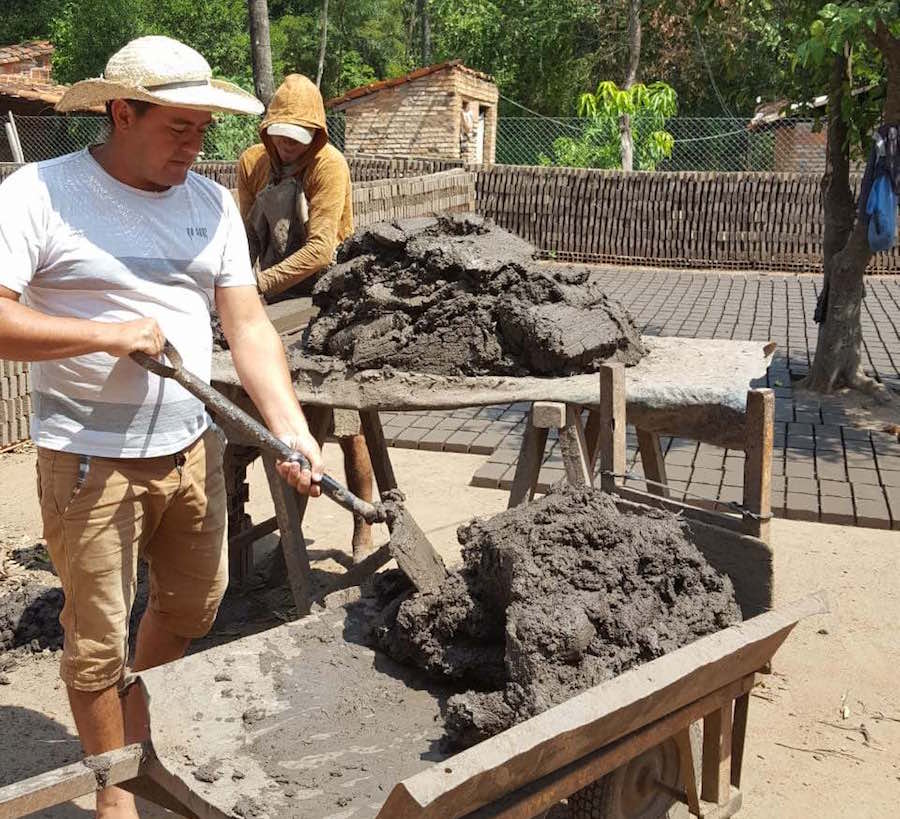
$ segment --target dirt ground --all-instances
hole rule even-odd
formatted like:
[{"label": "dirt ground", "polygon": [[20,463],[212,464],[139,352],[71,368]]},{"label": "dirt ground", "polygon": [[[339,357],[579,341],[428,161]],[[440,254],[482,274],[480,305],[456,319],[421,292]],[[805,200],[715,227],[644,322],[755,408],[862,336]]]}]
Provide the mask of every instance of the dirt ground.
[{"label": "dirt ground", "polygon": [[[900,693],[897,686],[900,647],[895,628],[900,615],[900,537],[897,533],[777,520],[773,524],[773,542],[776,552],[776,598],[783,603],[822,588],[830,594],[832,613],[800,624],[775,658],[775,670],[754,693],[751,704],[744,778],[744,807],[739,815],[751,819],[779,817],[893,817],[900,802]],[[6,784],[76,760],[80,753],[62,687],[56,676],[57,659],[50,655],[36,656],[6,674],[0,689],[0,784]],[[455,533],[457,526],[473,517],[505,509],[506,493],[466,485],[484,457],[393,449],[392,457],[401,487],[407,491],[410,510],[449,563],[458,562]],[[3,581],[4,551],[35,544],[40,536],[39,514],[34,493],[34,453],[28,450],[0,455],[0,585]],[[322,558],[316,568],[336,571],[337,563],[327,556],[333,548],[349,553],[351,523],[348,515],[325,499],[312,502],[306,525],[312,556]],[[220,642],[277,622],[278,609],[273,603],[267,611],[247,606],[247,617],[221,625],[213,639]],[[271,515],[261,468],[255,467],[251,475],[251,512],[257,521]],[[37,815],[59,818],[90,817],[90,800],[84,799]],[[329,470],[341,476],[339,448],[325,447]],[[271,537],[257,546],[258,562],[275,541]],[[161,816],[159,811],[149,806],[141,815]]]}]

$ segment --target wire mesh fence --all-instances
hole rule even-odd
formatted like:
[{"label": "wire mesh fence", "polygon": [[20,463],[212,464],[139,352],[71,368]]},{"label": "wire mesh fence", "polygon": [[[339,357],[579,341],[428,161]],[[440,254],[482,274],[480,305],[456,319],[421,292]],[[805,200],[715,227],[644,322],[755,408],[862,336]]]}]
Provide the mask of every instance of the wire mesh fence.
[{"label": "wire mesh fence", "polygon": [[[40,161],[57,157],[106,140],[109,132],[109,122],[105,116],[76,116],[17,116],[15,121],[26,162]],[[252,117],[233,115],[224,115],[217,118],[205,135],[202,159],[227,161],[236,160],[245,149],[258,141],[259,119]],[[341,151],[344,146],[344,114],[326,115],[330,141]],[[12,161],[11,151],[0,129],[0,161]]]},{"label": "wire mesh fence", "polygon": [[[764,171],[821,173],[825,159],[824,134],[811,120],[785,119],[759,126],[746,119],[674,117],[665,126],[674,139],[671,154],[656,166],[659,171]],[[588,120],[577,118],[499,117],[496,144],[496,163],[519,165],[557,164],[559,140],[565,138],[575,141],[598,138],[588,134]],[[103,116],[21,116],[16,121],[26,161],[49,159],[104,140],[108,133],[108,122]],[[224,161],[233,160],[258,139],[256,118],[229,115],[219,117],[206,134],[203,159]],[[344,149],[345,123],[344,114],[336,113],[327,117],[330,140],[340,150]],[[5,141],[0,138],[0,161],[12,159]],[[617,152],[615,142],[605,154],[615,159]]]}]

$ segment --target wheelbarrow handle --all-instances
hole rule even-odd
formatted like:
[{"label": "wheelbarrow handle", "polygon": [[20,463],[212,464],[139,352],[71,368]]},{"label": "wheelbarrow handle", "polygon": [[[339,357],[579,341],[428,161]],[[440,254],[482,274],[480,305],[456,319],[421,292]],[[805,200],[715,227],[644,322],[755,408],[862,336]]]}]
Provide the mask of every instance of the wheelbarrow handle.
[{"label": "wheelbarrow handle", "polygon": [[[171,362],[170,366],[142,352],[136,351],[129,355],[136,363],[157,375],[174,380],[200,400],[221,419],[224,425],[235,427],[261,449],[266,451],[282,461],[298,463],[303,469],[311,468],[308,459],[275,436],[261,423],[226,398],[219,392],[192,373],[182,368],[180,355],[167,340],[164,351]],[[324,494],[349,511],[359,515],[368,523],[383,522],[385,518],[383,510],[359,498],[327,474],[323,474],[319,484]]]}]

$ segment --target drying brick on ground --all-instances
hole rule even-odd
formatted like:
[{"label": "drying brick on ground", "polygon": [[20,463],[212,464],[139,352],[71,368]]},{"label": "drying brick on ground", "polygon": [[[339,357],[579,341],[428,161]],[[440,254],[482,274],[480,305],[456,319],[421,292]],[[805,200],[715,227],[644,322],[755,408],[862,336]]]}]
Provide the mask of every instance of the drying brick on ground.
[{"label": "drying brick on ground", "polygon": [[450,574],[437,594],[411,596],[394,608],[375,634],[379,643],[393,658],[474,689],[451,698],[445,716],[448,737],[456,746],[470,746],[614,676],[741,620],[730,580],[716,572],[685,535],[682,521],[667,512],[654,510],[639,514],[619,512],[610,495],[594,489],[563,487],[535,502],[459,528],[464,567]]},{"label": "drying brick on ground", "polygon": [[349,238],[339,250],[338,263],[317,282],[312,299],[321,312],[311,323],[303,339],[306,352],[340,358],[357,370],[390,367],[406,371],[451,375],[563,376],[594,371],[604,362],[637,363],[645,353],[638,330],[626,309],[590,281],[588,268],[543,265],[533,259],[534,247],[481,217],[467,214],[433,218],[419,218],[375,225]]}]

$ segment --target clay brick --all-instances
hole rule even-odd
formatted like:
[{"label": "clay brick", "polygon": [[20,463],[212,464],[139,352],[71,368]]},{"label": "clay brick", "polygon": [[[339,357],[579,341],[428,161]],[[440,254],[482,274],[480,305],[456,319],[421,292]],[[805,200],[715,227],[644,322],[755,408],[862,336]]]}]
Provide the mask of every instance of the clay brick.
[{"label": "clay brick", "polygon": [[819,495],[819,487],[818,482],[814,479],[792,477],[788,477],[786,484],[788,493],[796,494]]},{"label": "clay brick", "polygon": [[443,451],[446,441],[452,433],[447,430],[436,429],[427,432],[419,439],[418,446],[419,449],[431,451]]},{"label": "clay brick", "polygon": [[795,477],[798,478],[807,478],[811,479],[815,477],[814,467],[811,459],[808,461],[788,461],[785,466],[785,475],[789,478]]},{"label": "clay brick", "polygon": [[791,492],[789,485],[786,497],[786,506],[785,515],[788,519],[814,521],[818,520],[819,512],[819,501],[817,496],[813,495]]},{"label": "clay brick", "polygon": [[855,499],[855,504],[857,521],[857,525],[870,528],[890,528],[890,517],[886,501],[883,498],[879,500],[863,499]]},{"label": "clay brick", "polygon": [[836,498],[851,498],[851,492],[850,485],[844,482],[831,480],[819,480],[820,493],[823,497],[823,505],[825,497]]},{"label": "clay brick", "polygon": [[456,431],[447,439],[444,447],[445,451],[467,453],[472,443],[478,436],[477,432]]},{"label": "clay brick", "polygon": [[874,469],[870,469],[848,468],[847,472],[849,481],[853,484],[863,484],[876,485],[880,484],[878,472]]},{"label": "clay brick", "polygon": [[481,466],[475,473],[470,481],[470,485],[482,488],[498,488],[501,479],[508,468],[508,464],[489,461]]},{"label": "clay brick", "polygon": [[846,469],[842,458],[836,461],[830,459],[826,460],[818,457],[816,459],[816,473],[820,480],[841,481],[846,481]]},{"label": "clay brick", "polygon": [[821,522],[844,525],[855,525],[855,519],[854,509],[851,497],[822,496],[821,501],[821,509],[820,518]]},{"label": "clay brick", "polygon": [[416,449],[421,438],[429,432],[429,430],[410,426],[398,434],[393,441],[391,445],[398,448],[409,448]]}]

